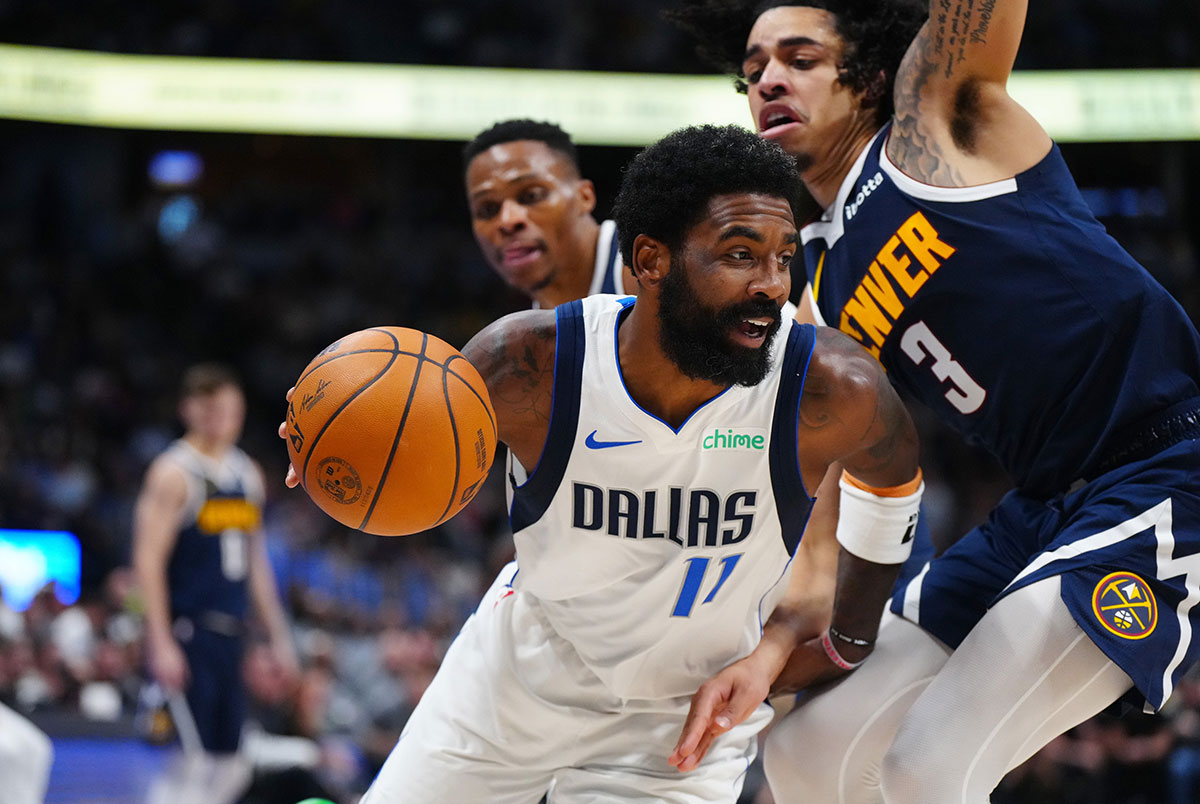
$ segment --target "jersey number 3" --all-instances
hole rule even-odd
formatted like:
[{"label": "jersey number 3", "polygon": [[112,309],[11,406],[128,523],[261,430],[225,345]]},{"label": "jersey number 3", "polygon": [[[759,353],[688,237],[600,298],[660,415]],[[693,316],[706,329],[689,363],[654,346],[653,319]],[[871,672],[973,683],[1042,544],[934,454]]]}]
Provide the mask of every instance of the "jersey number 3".
[{"label": "jersey number 3", "polygon": [[932,358],[931,370],[937,379],[950,386],[944,396],[961,414],[972,414],[981,407],[986,397],[986,392],[951,355],[923,321],[918,321],[904,332],[900,344],[903,351],[918,367],[928,358]]}]

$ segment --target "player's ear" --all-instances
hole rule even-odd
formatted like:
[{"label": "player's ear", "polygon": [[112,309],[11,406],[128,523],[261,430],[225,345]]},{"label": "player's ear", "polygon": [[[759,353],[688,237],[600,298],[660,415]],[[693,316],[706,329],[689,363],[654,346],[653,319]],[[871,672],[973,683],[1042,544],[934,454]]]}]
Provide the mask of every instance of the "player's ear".
[{"label": "player's ear", "polygon": [[642,287],[657,286],[670,269],[670,255],[669,250],[663,243],[646,235],[638,235],[635,239],[632,251],[632,263],[631,267],[635,276]]},{"label": "player's ear", "polygon": [[867,109],[872,109],[878,106],[883,99],[887,83],[887,77],[885,71],[881,70],[870,81],[863,93],[862,104],[862,108]]},{"label": "player's ear", "polygon": [[592,212],[596,205],[596,194],[594,184],[590,179],[579,179],[577,186],[576,191],[584,210],[588,213]]}]

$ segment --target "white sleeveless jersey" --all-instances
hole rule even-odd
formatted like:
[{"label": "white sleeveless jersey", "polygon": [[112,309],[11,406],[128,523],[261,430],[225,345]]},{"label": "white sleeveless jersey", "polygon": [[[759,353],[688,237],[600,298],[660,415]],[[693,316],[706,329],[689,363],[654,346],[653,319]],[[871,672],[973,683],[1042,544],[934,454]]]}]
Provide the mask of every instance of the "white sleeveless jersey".
[{"label": "white sleeveless jersey", "polygon": [[751,651],[761,636],[762,625],[786,589],[786,572],[812,506],[799,475],[796,435],[799,400],[814,340],[814,329],[785,319],[771,346],[771,369],[759,386],[731,387],[698,409],[676,430],[638,406],[625,389],[616,354],[616,325],[634,299],[602,294],[558,307],[553,409],[546,445],[535,470],[528,477],[514,460],[509,473],[510,512],[519,569],[513,585],[536,599],[551,624],[614,694],[625,699],[654,699],[692,695],[701,680]]}]

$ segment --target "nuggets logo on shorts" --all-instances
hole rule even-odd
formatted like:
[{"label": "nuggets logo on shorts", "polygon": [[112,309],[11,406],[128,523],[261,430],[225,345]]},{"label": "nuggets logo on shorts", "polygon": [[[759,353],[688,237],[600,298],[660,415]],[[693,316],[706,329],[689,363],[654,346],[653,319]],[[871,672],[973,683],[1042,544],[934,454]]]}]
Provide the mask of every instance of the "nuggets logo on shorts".
[{"label": "nuggets logo on shorts", "polygon": [[1121,571],[1108,574],[1095,587],[1092,598],[1093,612],[1102,625],[1110,632],[1126,639],[1142,639],[1154,631],[1157,621],[1157,603],[1149,586],[1142,578],[1132,572]]}]

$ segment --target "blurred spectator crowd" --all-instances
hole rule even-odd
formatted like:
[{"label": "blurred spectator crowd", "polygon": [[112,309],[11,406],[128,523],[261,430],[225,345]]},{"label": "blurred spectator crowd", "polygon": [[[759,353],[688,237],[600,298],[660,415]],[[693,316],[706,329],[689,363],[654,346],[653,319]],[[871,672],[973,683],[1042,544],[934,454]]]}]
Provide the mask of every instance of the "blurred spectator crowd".
[{"label": "blurred spectator crowd", "polygon": [[[536,0],[456,0],[444,3],[386,2],[379,0],[348,0],[335,4],[303,0],[194,0],[165,4],[49,0],[41,3],[0,3],[0,23],[6,41],[60,47],[147,54],[510,67],[665,72],[701,71],[687,39],[661,21],[661,11],[675,6],[674,0],[569,0],[551,4]],[[1200,62],[1200,23],[1191,4],[1174,0],[1145,0],[1133,8],[1116,0],[1059,0],[1031,4],[1018,69],[1193,67]]]},{"label": "blurred spectator crowd", "polygon": [[[386,755],[453,636],[511,550],[499,471],[463,514],[430,533],[390,540],[346,531],[281,483],[287,459],[275,432],[286,390],[315,352],[346,332],[382,323],[418,327],[459,346],[484,323],[525,303],[491,275],[474,245],[462,196],[459,144],[102,131],[0,121],[0,451],[0,527],[75,532],[83,548],[83,595],[69,607],[45,589],[22,614],[0,605],[0,699],[24,712],[71,711],[98,721],[132,720],[138,709],[142,655],[139,599],[128,569],[131,507],[147,462],[179,433],[174,408],[178,375],[188,363],[216,358],[233,364],[245,378],[250,411],[243,445],[264,464],[271,487],[265,523],[271,557],[291,615],[305,670],[296,685],[284,685],[269,652],[253,644],[244,661],[256,722],[263,731],[307,739],[318,748],[317,774],[332,794],[348,797],[364,788]],[[666,3],[601,0],[588,2],[320,3],[303,0],[158,4],[0,2],[0,23],[9,42],[143,53],[652,71],[702,71],[685,40],[658,18]],[[1200,678],[1182,683],[1164,718],[1108,712],[1060,738],[1006,779],[995,802],[1191,802],[1200,776]],[[1092,187],[1089,198],[1105,222],[1196,316],[1200,309],[1195,202],[1184,188],[1200,181],[1197,148],[1175,144],[1066,151],[1085,188],[1110,179],[1133,190]],[[1140,2],[1136,13],[1110,0],[1033,3],[1019,68],[1196,66],[1200,61],[1200,23],[1188,3]],[[923,419],[927,517],[941,545],[979,521],[1009,483],[992,461]],[[591,148],[582,151],[584,174],[597,180],[602,215],[632,150]],[[187,182],[165,181],[148,170],[156,154],[173,148],[196,156],[202,171]]]}]

